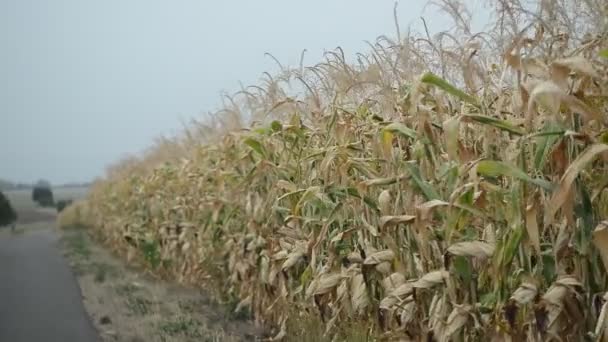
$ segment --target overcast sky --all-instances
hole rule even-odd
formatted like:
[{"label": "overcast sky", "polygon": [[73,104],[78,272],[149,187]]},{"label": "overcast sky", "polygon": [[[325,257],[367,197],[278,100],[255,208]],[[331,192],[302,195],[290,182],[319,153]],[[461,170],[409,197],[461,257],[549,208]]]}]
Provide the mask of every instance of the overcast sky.
[{"label": "overcast sky", "polygon": [[[247,85],[256,83],[262,72],[275,70],[274,62],[263,54],[269,51],[284,64],[295,65],[303,48],[308,50],[306,60],[311,64],[320,61],[323,52],[341,46],[349,53],[368,50],[364,40],[373,40],[382,33],[394,37],[393,0],[230,0],[103,0],[0,0],[0,178],[29,183],[43,177],[54,183],[86,181],[103,174],[105,166],[127,154],[136,153],[150,145],[156,136],[177,132],[182,121],[219,108],[221,90],[233,92],[239,89],[239,81]],[[410,24],[419,27],[421,14],[435,28],[444,27],[431,8],[423,11],[426,0],[400,1],[398,12],[402,31]]]}]

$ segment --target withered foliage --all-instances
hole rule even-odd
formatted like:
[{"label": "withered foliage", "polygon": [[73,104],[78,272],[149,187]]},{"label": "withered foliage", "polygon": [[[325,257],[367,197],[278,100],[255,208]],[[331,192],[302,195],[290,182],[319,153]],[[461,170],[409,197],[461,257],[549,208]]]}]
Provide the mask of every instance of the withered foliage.
[{"label": "withered foliage", "polygon": [[252,311],[256,320],[277,328],[277,339],[290,335],[287,322],[309,315],[321,317],[326,335],[331,337],[345,324],[359,324],[371,337],[407,340],[581,341],[606,338],[608,239],[608,88],[608,10],[604,0],[546,0],[524,4],[516,0],[491,1],[496,25],[481,33],[471,32],[465,5],[448,0],[436,3],[455,17],[455,29],[435,35],[382,37],[353,63],[348,63],[341,49],[328,53],[326,61],[313,66],[288,69],[226,99],[226,108],[206,124],[194,122],[182,137],[160,141],[147,155],[120,163],[95,185],[86,204],[89,223],[114,247],[146,256],[155,270],[170,273],[183,282],[203,283],[208,275],[222,279],[222,291],[231,294]]}]

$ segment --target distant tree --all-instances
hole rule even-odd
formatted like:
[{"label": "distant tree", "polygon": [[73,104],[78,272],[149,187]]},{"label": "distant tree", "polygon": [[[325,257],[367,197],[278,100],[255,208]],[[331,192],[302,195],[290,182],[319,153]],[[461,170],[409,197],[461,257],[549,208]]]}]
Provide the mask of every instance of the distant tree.
[{"label": "distant tree", "polygon": [[15,189],[15,184],[9,181],[2,179],[0,179],[0,191],[6,191]]},{"label": "distant tree", "polygon": [[35,187],[48,188],[50,189],[51,188],[51,184],[48,180],[42,179],[41,179],[36,182]]},{"label": "distant tree", "polygon": [[45,207],[54,206],[54,201],[53,194],[51,188],[44,185],[37,184],[32,191],[32,200],[37,203],[41,206]]},{"label": "distant tree", "polygon": [[10,202],[6,196],[0,191],[0,227],[9,225],[14,224],[17,218],[17,215],[15,211],[12,207]]},{"label": "distant tree", "polygon": [[65,200],[58,200],[56,204],[56,208],[58,213],[59,213],[68,206],[72,204],[73,200],[72,199],[69,199]]}]

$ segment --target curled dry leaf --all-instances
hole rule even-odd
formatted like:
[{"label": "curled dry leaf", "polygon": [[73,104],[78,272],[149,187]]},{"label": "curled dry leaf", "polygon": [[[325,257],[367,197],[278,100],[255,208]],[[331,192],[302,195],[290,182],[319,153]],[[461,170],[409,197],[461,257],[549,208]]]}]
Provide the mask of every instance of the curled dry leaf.
[{"label": "curled dry leaf", "polygon": [[387,190],[383,190],[380,194],[378,198],[379,207],[383,215],[389,215],[391,211],[391,196],[389,191]]},{"label": "curled dry leaf", "polygon": [[389,262],[393,260],[395,256],[394,252],[391,250],[382,250],[384,251],[379,251],[372,254],[365,259],[364,262],[365,265],[375,265],[379,264],[383,262]]},{"label": "curled dry leaf", "polygon": [[294,192],[298,190],[295,184],[285,180],[279,180],[278,182],[277,180],[276,186],[280,189],[284,190],[288,192]]},{"label": "curled dry leaf", "polygon": [[327,274],[321,275],[319,279],[318,283],[314,291],[315,295],[325,294],[331,291],[340,283],[343,278],[342,274],[338,272]]},{"label": "curled dry leaf", "polygon": [[433,271],[426,274],[411,284],[415,288],[421,288],[428,289],[440,284],[443,284],[449,276],[449,272],[445,270],[436,270],[438,271]]},{"label": "curled dry leaf", "polygon": [[468,322],[470,315],[471,305],[454,305],[454,308],[448,317],[445,327],[441,336],[440,337],[440,341],[443,341],[447,342],[452,340],[452,336],[458,332]]},{"label": "curled dry leaf", "polygon": [[522,283],[516,290],[510,298],[515,301],[519,304],[524,305],[532,301],[536,296],[538,292],[536,285],[531,283]]},{"label": "curled dry leaf", "polygon": [[414,221],[415,220],[415,216],[409,215],[402,215],[400,216],[382,216],[380,219],[380,226],[383,228],[387,226],[391,226],[406,223],[410,223]]},{"label": "curled dry leaf", "polygon": [[569,286],[555,282],[542,297],[540,308],[544,309],[547,318],[545,326],[548,331],[555,332],[559,329],[559,318],[566,306],[565,301],[569,293]]},{"label": "curled dry leaf", "polygon": [[389,274],[393,271],[392,267],[392,263],[388,261],[385,261],[380,263],[375,266],[376,271],[383,275],[387,275]]},{"label": "curled dry leaf", "polygon": [[545,78],[548,74],[549,70],[547,66],[544,62],[537,58],[525,58],[521,60],[521,64],[523,71],[534,76],[538,78]]},{"label": "curled dry leaf", "polygon": [[358,251],[352,251],[347,258],[351,263],[363,263],[364,260],[363,259],[360,252]]},{"label": "curled dry leaf", "polygon": [[276,261],[281,260],[282,260],[286,259],[289,255],[289,254],[286,250],[282,250],[272,255],[272,259]]},{"label": "curled dry leaf", "polygon": [[579,281],[579,279],[573,276],[567,275],[569,276],[564,276],[555,281],[554,285],[559,285],[564,286],[570,288],[582,288],[583,284]]},{"label": "curled dry leaf", "polygon": [[474,257],[482,259],[485,259],[491,256],[495,252],[496,245],[485,242],[479,241],[468,241],[456,243],[450,246],[447,251],[452,255],[461,256]]},{"label": "curled dry leaf", "polygon": [[358,313],[362,313],[369,304],[370,303],[368,295],[366,286],[363,275],[359,273],[351,278],[351,294],[352,292],[351,301],[352,309]]},{"label": "curled dry leaf", "polygon": [[405,282],[405,278],[403,274],[395,272],[396,273],[393,273],[387,277],[382,281],[382,285],[385,292],[385,293],[389,293]]},{"label": "curled dry leaf", "polygon": [[553,194],[546,207],[544,220],[545,226],[547,226],[552,223],[556,213],[564,204],[568,198],[568,194],[570,193],[573,183],[579,174],[586,166],[590,162],[599,154],[608,151],[608,144],[594,144],[587,148],[584,152],[580,154],[574,162],[572,162],[565,172],[560,181],[559,187]]},{"label": "curled dry leaf", "polygon": [[590,107],[585,103],[572,95],[566,94],[562,88],[557,84],[551,81],[544,81],[535,85],[530,95],[526,116],[526,123],[529,128],[532,123],[534,112],[534,104],[541,103],[547,107],[550,114],[554,115],[558,113],[561,105],[563,103],[567,104],[571,109],[583,115],[589,120],[593,119],[599,122],[603,122],[602,114]]},{"label": "curled dry leaf", "polygon": [[305,251],[301,250],[297,250],[292,252],[288,255],[281,268],[282,270],[286,270],[290,268],[296,264],[305,254]]},{"label": "curled dry leaf", "polygon": [[414,289],[411,283],[404,283],[398,287],[387,296],[381,300],[379,307],[382,309],[391,309],[395,305],[403,300],[412,294]]},{"label": "curled dry leaf", "polygon": [[401,319],[401,324],[404,325],[411,323],[415,319],[416,309],[417,308],[416,303],[413,298],[411,296],[406,299],[407,303],[403,307],[401,311],[400,317]]},{"label": "curled dry leaf", "polygon": [[436,200],[431,200],[424,203],[418,206],[417,207],[420,217],[421,220],[426,220],[429,218],[430,214],[434,208],[440,207],[443,206],[447,206],[450,204],[449,203],[441,200],[435,199]]},{"label": "curled dry leaf", "polygon": [[591,62],[583,56],[579,55],[577,55],[570,57],[556,60],[552,63],[552,67],[556,66],[557,67],[565,68],[571,71],[584,75],[592,77],[597,77],[597,73],[594,69]]}]

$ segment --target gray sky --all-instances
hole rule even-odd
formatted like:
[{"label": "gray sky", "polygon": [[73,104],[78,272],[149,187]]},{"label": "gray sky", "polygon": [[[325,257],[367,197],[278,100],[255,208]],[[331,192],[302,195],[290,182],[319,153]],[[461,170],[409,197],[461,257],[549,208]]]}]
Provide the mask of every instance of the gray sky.
[{"label": "gray sky", "polygon": [[[372,41],[382,33],[394,37],[393,0],[313,0],[299,1],[273,0],[164,0],[0,0],[0,178],[23,182],[45,178],[54,183],[89,180],[103,174],[105,166],[127,154],[138,152],[150,145],[156,136],[175,133],[181,126],[181,121],[217,109],[220,103],[220,91],[237,91],[240,81],[247,85],[256,83],[262,72],[275,70],[274,62],[263,54],[269,51],[284,64],[295,65],[303,48],[308,50],[306,61],[311,64],[320,61],[323,51],[341,46],[349,53],[368,50],[364,40]],[[400,3],[398,12],[402,31],[410,24],[418,25],[426,0],[407,0]],[[428,9],[423,15],[435,28],[440,20],[433,21],[433,13]]]}]

